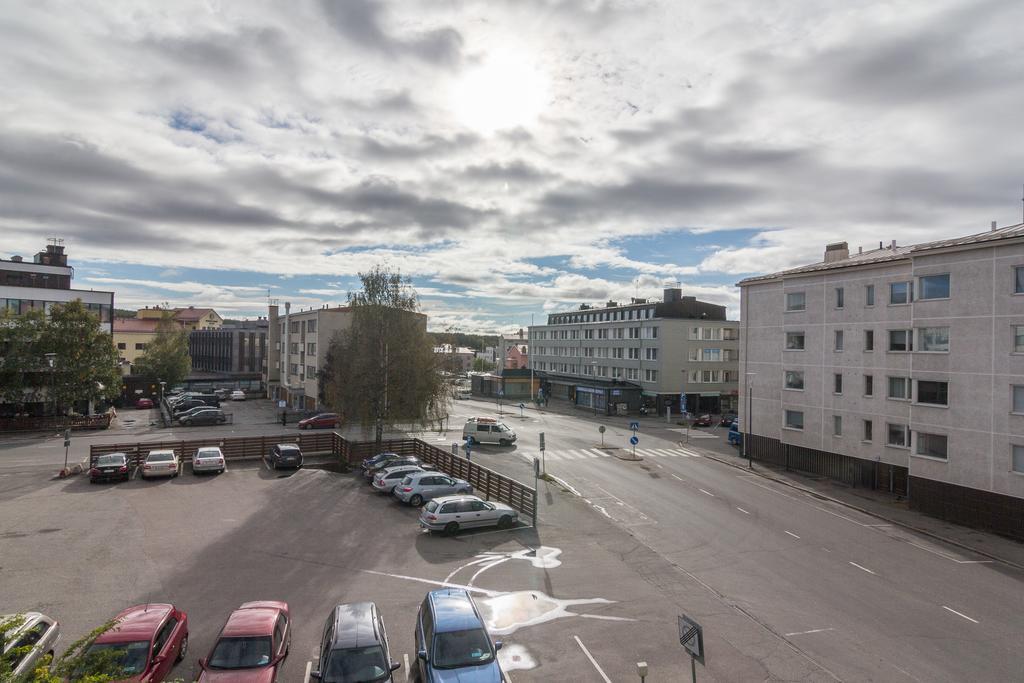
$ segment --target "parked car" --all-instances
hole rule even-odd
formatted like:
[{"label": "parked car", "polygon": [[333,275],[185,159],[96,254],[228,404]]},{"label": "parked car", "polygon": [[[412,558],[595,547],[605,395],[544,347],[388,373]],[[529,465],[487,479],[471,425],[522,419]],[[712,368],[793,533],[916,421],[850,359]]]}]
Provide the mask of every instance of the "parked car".
[{"label": "parked car", "polygon": [[54,655],[55,647],[60,635],[60,624],[56,620],[38,612],[28,612],[18,615],[0,615],[0,624],[16,618],[20,623],[4,633],[0,641],[0,658],[6,661],[10,674],[10,680],[31,680],[29,675],[40,666],[40,662],[45,655]]},{"label": "parked car", "polygon": [[148,398],[139,398],[135,403],[135,409],[151,409],[154,407],[154,403],[152,399]]},{"label": "parked car", "polygon": [[494,526],[504,529],[513,526],[518,519],[518,512],[506,504],[498,502],[485,501],[476,496],[468,495],[438,497],[426,503],[421,512],[419,523],[422,528],[432,531],[443,531],[449,535],[453,535],[461,529]]},{"label": "parked car", "polygon": [[369,468],[374,466],[386,458],[391,457],[399,457],[396,453],[386,451],[384,452],[378,453],[371,457],[361,460],[361,468],[365,471]]},{"label": "parked car", "polygon": [[283,661],[288,654],[291,638],[290,617],[288,603],[275,601],[245,602],[230,615],[209,655],[198,662],[202,671],[198,679],[200,683],[224,682],[271,683],[278,680]]},{"label": "parked car", "polygon": [[442,473],[429,471],[409,473],[393,491],[396,498],[415,507],[435,498],[452,495],[471,494],[473,490],[472,484],[464,480],[455,478]]},{"label": "parked car", "polygon": [[456,388],[453,393],[454,393],[454,398],[458,400],[466,400],[472,398],[472,394],[470,389],[464,388]]},{"label": "parked car", "polygon": [[233,401],[242,401],[246,400],[246,395],[244,391],[240,390],[233,390],[230,395],[230,399]]},{"label": "parked car", "polygon": [[209,406],[205,405],[197,406],[174,413],[172,417],[176,420],[179,420],[186,416],[189,416],[198,412],[208,410],[214,409]]},{"label": "parked car", "polygon": [[396,485],[402,482],[406,476],[415,472],[425,471],[422,467],[415,465],[399,465],[378,471],[375,475],[372,484],[377,491],[383,493],[392,493]]},{"label": "parked car", "polygon": [[445,683],[450,681],[490,683],[498,683],[504,679],[497,660],[497,652],[502,646],[501,641],[492,642],[482,617],[469,592],[460,588],[447,588],[429,592],[420,607],[415,628],[418,678],[425,683]]},{"label": "parked car", "polygon": [[515,442],[517,438],[516,433],[506,425],[492,418],[480,417],[473,417],[466,421],[463,430],[463,439],[471,443],[492,444],[507,446]]},{"label": "parked car", "polygon": [[150,683],[158,683],[166,678],[176,662],[181,661],[187,653],[189,631],[187,614],[170,604],[149,603],[128,608],[116,615],[114,626],[96,638],[87,650],[87,654],[97,654],[109,651],[115,651],[126,680]]},{"label": "parked car", "polygon": [[291,443],[281,443],[273,446],[268,455],[268,459],[272,469],[277,469],[281,466],[291,466],[297,469],[302,467],[303,461],[303,456],[300,448],[297,444]]},{"label": "parked car", "polygon": [[400,663],[392,659],[383,620],[375,604],[370,602],[337,605],[327,619],[322,635],[320,653],[309,679],[326,683],[393,682],[392,673],[401,667]]},{"label": "parked car", "polygon": [[204,425],[222,424],[226,423],[227,418],[223,411],[217,408],[208,408],[185,416],[179,419],[179,423],[183,426]]},{"label": "parked car", "polygon": [[124,453],[113,453],[99,456],[93,466],[89,471],[90,483],[96,483],[106,481],[127,481],[130,477],[130,469],[128,465],[127,455]]},{"label": "parked car", "polygon": [[233,390],[226,388],[219,388],[215,389],[213,393],[221,400],[228,400]]},{"label": "parked car", "polygon": [[737,418],[737,414],[727,413],[722,415],[718,426],[725,427],[730,427]]},{"label": "parked car", "polygon": [[297,424],[300,429],[334,428],[340,425],[340,417],[335,413],[322,413],[300,420]]},{"label": "parked car", "polygon": [[711,415],[707,414],[702,414],[695,418],[692,423],[692,426],[697,427],[711,427],[713,423]]},{"label": "parked car", "polygon": [[372,484],[374,478],[378,472],[391,467],[406,466],[415,466],[422,467],[423,463],[419,459],[414,456],[404,456],[394,455],[396,456],[384,458],[375,465],[369,467],[363,470],[368,482]]},{"label": "parked car", "polygon": [[223,454],[220,448],[215,446],[202,447],[197,450],[192,460],[192,468],[194,475],[203,472],[214,472],[219,474],[224,472],[226,468],[225,459]]},{"label": "parked car", "polygon": [[193,410],[197,408],[211,408],[204,400],[193,398],[188,398],[174,404],[171,408],[172,416],[176,418],[180,415],[190,410]]},{"label": "parked car", "polygon": [[179,459],[173,450],[152,450],[148,454],[142,466],[141,475],[143,479],[166,476],[177,477],[179,470]]}]

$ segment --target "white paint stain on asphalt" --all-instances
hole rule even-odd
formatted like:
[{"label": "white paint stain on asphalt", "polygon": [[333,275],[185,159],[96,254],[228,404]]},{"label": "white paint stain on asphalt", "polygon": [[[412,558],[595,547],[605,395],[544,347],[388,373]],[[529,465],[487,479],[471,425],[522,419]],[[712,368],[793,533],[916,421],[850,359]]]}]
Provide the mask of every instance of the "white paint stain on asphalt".
[{"label": "white paint stain on asphalt", "polygon": [[410,668],[410,662],[408,653],[404,653],[403,656],[404,666],[406,673],[406,680],[409,681],[414,679],[413,673]]},{"label": "white paint stain on asphalt", "polygon": [[877,574],[873,571],[863,566],[849,560],[849,564],[870,574],[874,575]]},{"label": "white paint stain on asphalt", "polygon": [[801,539],[799,538],[801,537],[792,532],[787,530],[785,530],[785,533],[797,539]]},{"label": "white paint stain on asphalt", "polygon": [[671,475],[678,480],[683,482],[683,478],[675,474]]},{"label": "white paint stain on asphalt", "polygon": [[820,633],[823,632],[832,631],[835,629],[830,627],[831,628],[822,628],[799,632],[787,633],[784,635],[787,637]]},{"label": "white paint stain on asphalt", "polygon": [[699,488],[700,491],[705,494],[712,497],[715,497],[714,494],[713,494],[706,490],[702,488]]},{"label": "white paint stain on asphalt", "polygon": [[598,664],[597,662],[582,642],[578,636],[574,635],[573,637],[605,683],[611,683],[611,681]]},{"label": "white paint stain on asphalt", "polygon": [[749,512],[742,508],[737,506],[737,508],[736,509],[745,514],[750,514]]},{"label": "white paint stain on asphalt", "polygon": [[[578,599],[558,599],[536,590],[510,592],[477,600],[486,622],[490,633],[498,635],[510,635],[522,628],[534,626],[558,619],[575,616],[587,616],[570,610],[571,607],[598,604],[607,605],[615,602],[602,598]],[[609,620],[622,621],[635,621],[624,617],[614,617]]]},{"label": "white paint stain on asphalt", "polygon": [[503,673],[506,674],[505,679],[510,682],[507,672],[513,670],[528,670],[536,668],[537,662],[529,652],[522,645],[516,644],[506,644],[498,653],[498,662]]},{"label": "white paint stain on asphalt", "polygon": [[947,606],[943,605],[942,608],[976,624],[980,622],[979,621],[968,616],[962,613]]}]

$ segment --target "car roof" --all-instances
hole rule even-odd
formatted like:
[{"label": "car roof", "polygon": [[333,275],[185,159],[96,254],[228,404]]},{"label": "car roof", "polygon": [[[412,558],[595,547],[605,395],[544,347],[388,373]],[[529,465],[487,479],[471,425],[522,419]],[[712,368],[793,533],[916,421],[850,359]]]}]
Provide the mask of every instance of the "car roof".
[{"label": "car roof", "polygon": [[455,478],[441,471],[428,469],[424,469],[420,472],[414,472],[410,473],[410,476],[419,477],[430,475],[445,476],[451,478]]},{"label": "car roof", "polygon": [[230,615],[221,633],[221,637],[268,635],[272,634],[278,615],[282,610],[284,603],[266,602],[250,602],[242,605]]},{"label": "car roof", "polygon": [[174,608],[171,604],[161,603],[148,603],[127,608],[115,617],[115,625],[96,639],[96,643],[111,643],[138,640],[151,640],[159,626]]},{"label": "car roof", "polygon": [[427,471],[417,465],[406,464],[402,465],[398,465],[380,469],[380,474],[388,474],[400,471],[416,472],[419,471]]},{"label": "car roof", "polygon": [[216,446],[204,446],[198,448],[196,452],[211,451],[215,451],[221,453],[220,447]]},{"label": "car roof", "polygon": [[332,612],[334,631],[331,642],[332,648],[347,648],[372,646],[380,643],[381,639],[377,623],[377,608],[373,602],[354,603],[337,605]]},{"label": "car roof", "polygon": [[467,590],[456,588],[448,588],[432,591],[427,595],[432,606],[434,619],[434,630],[439,633],[464,630],[482,627],[482,622]]},{"label": "car roof", "polygon": [[147,457],[154,455],[175,455],[175,451],[168,449],[159,449],[155,450],[149,450]]},{"label": "car roof", "polygon": [[470,494],[460,494],[458,495],[453,495],[437,497],[432,499],[440,505],[448,502],[468,500],[477,500],[482,502],[486,502],[478,496]]},{"label": "car roof", "polygon": [[299,449],[299,445],[295,443],[279,443],[275,446],[280,449]]},{"label": "car roof", "polygon": [[98,456],[99,458],[106,457],[119,457],[123,459],[127,459],[127,454],[122,452],[116,452],[112,453],[109,453]]}]

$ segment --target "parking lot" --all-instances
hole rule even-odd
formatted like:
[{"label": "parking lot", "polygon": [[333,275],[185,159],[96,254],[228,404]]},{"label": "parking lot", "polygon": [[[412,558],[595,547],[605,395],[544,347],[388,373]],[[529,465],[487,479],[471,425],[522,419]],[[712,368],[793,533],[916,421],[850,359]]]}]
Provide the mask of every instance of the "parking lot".
[{"label": "parking lot", "polygon": [[404,681],[414,658],[413,627],[417,609],[427,591],[447,585],[470,587],[485,614],[493,637],[506,643],[499,656],[511,680],[623,680],[635,676],[635,661],[651,663],[651,680],[673,680],[686,663],[673,636],[674,613],[653,582],[637,581],[636,564],[652,569],[658,561],[626,534],[613,532],[556,487],[542,488],[545,518],[540,528],[464,532],[453,538],[428,534],[417,528],[418,511],[376,493],[357,476],[307,468],[294,473],[272,472],[264,462],[230,463],[226,474],[194,476],[187,465],[179,478],[96,485],[83,478],[41,482],[37,488],[0,503],[1,603],[6,611],[40,610],[62,621],[64,646],[127,606],[150,601],[169,601],[190,614],[190,653],[173,674],[190,681],[197,672],[196,659],[207,653],[228,614],[245,600],[282,599],[291,605],[294,632],[283,681],[303,681],[316,653],[323,623],[335,603],[374,600],[386,619],[394,657],[404,665],[397,678]]}]

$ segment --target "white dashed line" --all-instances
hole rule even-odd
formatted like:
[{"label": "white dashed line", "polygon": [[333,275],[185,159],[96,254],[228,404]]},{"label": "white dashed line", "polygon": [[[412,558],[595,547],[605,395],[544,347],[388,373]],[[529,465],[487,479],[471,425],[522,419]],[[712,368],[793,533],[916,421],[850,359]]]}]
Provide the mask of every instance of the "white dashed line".
[{"label": "white dashed line", "polygon": [[410,668],[410,662],[408,653],[404,653],[403,656],[404,666],[406,673],[406,680],[413,680],[414,677]]},{"label": "white dashed line", "polygon": [[611,683],[611,681],[598,664],[589,651],[582,642],[578,636],[574,635],[574,638],[582,650],[599,674],[605,683]]},{"label": "white dashed line", "polygon": [[708,491],[703,489],[704,488],[699,488],[700,491],[705,494],[712,497],[715,497],[714,494],[713,494]]},{"label": "white dashed line", "polygon": [[800,632],[796,632],[783,634],[787,637],[802,635],[813,634],[817,633],[831,631],[835,628],[821,628]]},{"label": "white dashed line", "polygon": [[852,561],[849,561],[849,565],[850,564],[870,574],[874,575],[877,574],[873,571]]},{"label": "white dashed line", "polygon": [[800,536],[796,535],[796,534],[791,532],[787,530],[785,530],[785,533],[797,539],[800,539]]},{"label": "white dashed line", "polygon": [[312,666],[312,661],[308,661],[305,668],[304,679],[304,683],[309,683]]},{"label": "white dashed line", "polygon": [[683,478],[675,474],[671,475],[678,480],[683,482]]},{"label": "white dashed line", "polygon": [[735,508],[744,514],[748,514],[749,515],[750,513],[744,509],[740,507]]},{"label": "white dashed line", "polygon": [[943,605],[943,609],[953,613],[963,618],[976,624],[979,624],[978,620],[976,620],[962,613],[947,606]]}]

